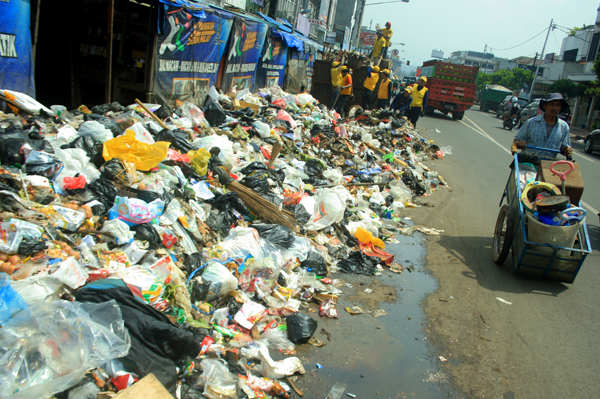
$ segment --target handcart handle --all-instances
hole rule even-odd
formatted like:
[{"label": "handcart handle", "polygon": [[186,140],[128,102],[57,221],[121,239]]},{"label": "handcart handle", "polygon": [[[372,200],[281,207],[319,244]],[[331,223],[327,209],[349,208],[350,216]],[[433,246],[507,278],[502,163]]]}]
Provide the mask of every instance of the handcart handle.
[{"label": "handcart handle", "polygon": [[[553,162],[550,167],[550,172],[551,172],[556,175],[560,178],[561,182],[566,180],[566,178],[575,168],[574,163],[566,160],[558,160],[560,161]],[[566,171],[562,172],[554,169],[555,165],[568,165],[571,167]]]},{"label": "handcart handle", "polygon": [[[535,146],[531,146],[527,145],[526,148],[528,149],[532,149],[545,151],[560,154],[562,154],[561,150],[549,149]],[[570,161],[572,160],[572,157],[568,156],[566,156],[567,160]]]}]

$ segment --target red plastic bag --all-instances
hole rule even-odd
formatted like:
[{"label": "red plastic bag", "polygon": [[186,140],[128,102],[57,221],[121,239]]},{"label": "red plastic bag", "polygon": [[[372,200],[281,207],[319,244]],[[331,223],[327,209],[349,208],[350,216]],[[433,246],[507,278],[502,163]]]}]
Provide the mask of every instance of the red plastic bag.
[{"label": "red plastic bag", "polygon": [[65,177],[64,180],[64,188],[68,190],[79,189],[81,189],[85,187],[86,183],[86,179],[84,175],[81,175],[77,177]]},{"label": "red plastic bag", "polygon": [[272,104],[281,108],[285,108],[286,104],[284,100],[282,99],[278,99],[274,101],[273,100]]},{"label": "red plastic bag", "polygon": [[179,161],[187,163],[190,163],[190,157],[186,154],[182,154],[178,151],[174,149],[170,148],[168,150],[168,154],[167,159],[175,161]]}]

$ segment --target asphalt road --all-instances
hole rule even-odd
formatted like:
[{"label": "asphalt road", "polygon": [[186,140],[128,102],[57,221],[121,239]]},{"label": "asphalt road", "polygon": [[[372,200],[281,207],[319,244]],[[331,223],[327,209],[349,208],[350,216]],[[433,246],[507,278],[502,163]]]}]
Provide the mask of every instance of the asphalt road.
[{"label": "asphalt road", "polygon": [[457,388],[467,397],[488,398],[596,398],[600,379],[600,347],[599,343],[600,319],[597,315],[600,304],[598,289],[600,281],[600,229],[596,214],[600,208],[600,154],[589,155],[584,153],[582,144],[574,143],[574,158],[580,165],[585,187],[582,204],[588,209],[588,226],[594,251],[587,259],[573,284],[528,279],[514,275],[510,257],[501,268],[493,263],[491,245],[494,226],[499,208],[498,204],[507,181],[511,159],[509,149],[516,131],[503,130],[501,121],[491,113],[485,115],[476,109],[466,112],[464,121],[455,121],[439,113],[419,120],[418,127],[425,137],[433,140],[442,147],[453,146],[452,154],[442,162],[425,162],[446,179],[451,189],[442,189],[426,199],[435,207],[411,210],[413,219],[426,226],[446,230],[442,236],[432,238],[428,243],[427,268],[439,281],[440,288],[425,300],[424,307],[428,322],[425,328],[434,346],[433,352],[449,360],[439,364]]}]

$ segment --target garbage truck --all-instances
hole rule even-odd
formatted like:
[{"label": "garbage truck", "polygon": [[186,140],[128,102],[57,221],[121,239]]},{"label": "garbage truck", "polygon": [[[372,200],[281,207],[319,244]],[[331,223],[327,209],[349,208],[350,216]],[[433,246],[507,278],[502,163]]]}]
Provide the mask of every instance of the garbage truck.
[{"label": "garbage truck", "polygon": [[485,88],[481,91],[480,110],[483,112],[487,112],[491,110],[496,111],[501,103],[507,95],[513,94],[512,90],[500,85],[490,85],[486,84]]},{"label": "garbage truck", "polygon": [[472,106],[474,102],[476,87],[476,81],[479,68],[445,62],[438,60],[431,60],[424,63],[421,69],[421,76],[427,76],[427,81],[426,86],[429,90],[427,107],[424,111],[426,115],[432,115],[436,109],[446,115],[452,113],[453,120],[460,120],[464,117],[464,112]]}]

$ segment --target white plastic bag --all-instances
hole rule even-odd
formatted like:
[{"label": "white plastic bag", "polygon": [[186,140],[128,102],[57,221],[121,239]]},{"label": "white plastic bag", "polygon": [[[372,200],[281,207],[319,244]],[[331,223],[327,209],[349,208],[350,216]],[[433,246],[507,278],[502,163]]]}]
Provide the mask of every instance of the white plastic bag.
[{"label": "white plastic bag", "polygon": [[214,135],[204,137],[194,140],[193,144],[199,148],[204,148],[209,151],[214,147],[217,147],[221,150],[219,155],[219,159],[223,162],[225,167],[227,171],[231,171],[235,162],[235,158],[233,150],[233,144],[227,137],[214,134]]},{"label": "white plastic bag", "polygon": [[203,395],[210,399],[236,399],[238,398],[237,394],[236,381],[235,377],[221,361],[211,358],[202,360],[200,365],[203,370],[203,373],[200,378],[204,386]]},{"label": "white plastic bag", "polygon": [[81,266],[77,260],[73,257],[69,257],[64,261],[60,265],[60,266],[51,276],[58,279],[65,284],[74,289],[83,286],[86,282],[88,278],[88,274],[84,267]]},{"label": "white plastic bag", "polygon": [[136,140],[140,141],[147,144],[154,144],[155,142],[154,138],[153,138],[149,132],[144,126],[142,123],[138,122],[128,128],[127,130],[131,130],[134,131]]},{"label": "white plastic bag", "polygon": [[413,192],[400,180],[395,180],[390,183],[390,193],[393,195],[394,199],[399,201],[404,205],[410,202],[413,196]]},{"label": "white plastic bag", "polygon": [[262,138],[267,138],[271,136],[271,129],[269,125],[263,122],[259,121],[254,121],[253,126],[257,131],[261,137]]},{"label": "white plastic bag", "polygon": [[0,329],[0,351],[3,355],[0,359],[0,390],[3,398],[18,399],[35,399],[49,396],[67,389],[79,382],[88,370],[99,367],[112,359],[127,356],[130,346],[130,340],[119,306],[112,300],[99,304],[89,304],[65,301],[41,302],[21,311]]},{"label": "white plastic bag", "polygon": [[103,143],[109,140],[114,138],[112,131],[108,129],[100,123],[96,121],[88,121],[83,123],[79,126],[78,135],[84,137],[89,136],[98,141]]},{"label": "white plastic bag", "polygon": [[340,184],[344,183],[344,180],[342,172],[341,172],[337,169],[329,168],[323,172],[323,176],[334,184]]},{"label": "white plastic bag", "polygon": [[236,289],[238,285],[238,281],[226,267],[220,263],[215,261],[210,261],[205,268],[202,278],[211,283],[207,300],[211,300],[224,295]]},{"label": "white plastic bag", "polygon": [[84,150],[76,148],[62,149],[55,149],[55,156],[64,163],[64,168],[60,173],[56,179],[61,189],[64,189],[64,183],[63,181],[65,177],[74,177],[78,174],[84,175],[88,184],[94,181],[100,177],[100,173],[96,166],[89,162],[89,158]]},{"label": "white plastic bag", "polygon": [[128,243],[133,241],[134,237],[134,233],[130,231],[130,227],[124,222],[118,219],[114,219],[105,222],[101,231],[102,232],[108,233],[112,234],[116,244],[121,245]]},{"label": "white plastic bag", "polygon": [[314,199],[314,205],[312,210],[307,209],[312,215],[311,219],[305,225],[305,229],[313,231],[323,229],[341,221],[343,217],[346,207],[345,194],[342,190],[348,191],[341,187],[341,190],[335,188],[331,189],[325,189],[313,197],[304,198],[300,203],[301,204],[309,203],[308,198]]}]

